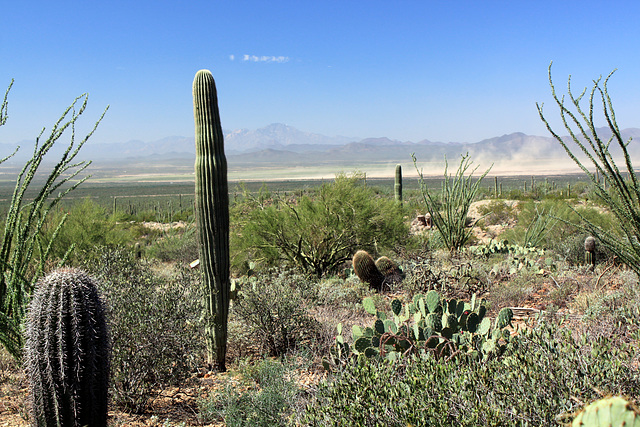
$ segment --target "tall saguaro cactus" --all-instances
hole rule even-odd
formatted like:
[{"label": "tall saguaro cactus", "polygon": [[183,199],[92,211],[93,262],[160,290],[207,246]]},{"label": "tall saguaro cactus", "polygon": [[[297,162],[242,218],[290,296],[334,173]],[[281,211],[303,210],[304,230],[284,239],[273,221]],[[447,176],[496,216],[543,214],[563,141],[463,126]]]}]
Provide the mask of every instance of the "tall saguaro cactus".
[{"label": "tall saguaro cactus", "polygon": [[205,304],[206,334],[209,363],[214,363],[219,371],[226,371],[225,361],[227,342],[227,327],[230,295],[229,260],[229,206],[227,176],[227,166],[224,150],[223,134],[219,114],[215,82],[210,70],[201,70],[196,73],[193,84],[196,153],[195,174],[196,215],[200,244],[200,267],[202,271],[205,294]]}]

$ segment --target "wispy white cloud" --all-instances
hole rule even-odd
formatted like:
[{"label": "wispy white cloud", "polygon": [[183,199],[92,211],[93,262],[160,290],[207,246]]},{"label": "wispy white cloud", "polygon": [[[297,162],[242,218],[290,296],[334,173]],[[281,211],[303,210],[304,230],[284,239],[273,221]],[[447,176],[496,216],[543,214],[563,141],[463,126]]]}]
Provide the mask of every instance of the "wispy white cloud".
[{"label": "wispy white cloud", "polygon": [[289,57],[283,56],[262,56],[250,55],[244,54],[241,61],[250,62],[263,62],[272,63],[270,62],[279,63],[285,63],[289,61]]},{"label": "wispy white cloud", "polygon": [[229,54],[229,58],[232,62],[233,61],[235,60],[235,55],[231,54],[230,56]]}]

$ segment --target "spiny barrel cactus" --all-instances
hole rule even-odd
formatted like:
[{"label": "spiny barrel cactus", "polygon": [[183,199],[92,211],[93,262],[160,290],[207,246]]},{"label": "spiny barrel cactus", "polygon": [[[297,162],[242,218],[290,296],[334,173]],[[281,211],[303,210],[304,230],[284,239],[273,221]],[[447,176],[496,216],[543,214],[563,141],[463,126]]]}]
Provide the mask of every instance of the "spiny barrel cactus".
[{"label": "spiny barrel cactus", "polygon": [[110,346],[104,306],[93,279],[82,270],[72,269],[58,269],[39,281],[35,289],[35,294],[30,305],[26,328],[25,360],[27,376],[31,391],[32,426],[107,426],[109,369],[110,365]]},{"label": "spiny barrel cactus", "polygon": [[403,278],[403,274],[399,267],[390,259],[386,256],[382,256],[375,261],[375,265],[385,278],[386,283],[392,284],[396,284],[401,282]]},{"label": "spiny barrel cactus", "polygon": [[640,412],[636,406],[626,399],[618,396],[600,399],[583,408],[574,419],[571,425],[573,427],[640,427]]},{"label": "spiny barrel cactus", "polygon": [[361,250],[356,252],[353,258],[353,268],[356,275],[364,282],[369,284],[373,288],[379,291],[383,290],[385,277],[376,266],[375,262],[368,252]]},{"label": "spiny barrel cactus", "polygon": [[402,190],[403,190],[402,177],[402,168],[400,164],[399,163],[396,167],[395,172],[395,183],[394,187],[395,199],[397,202],[402,203],[403,199]]},{"label": "spiny barrel cactus", "polygon": [[217,370],[226,371],[225,361],[227,344],[227,327],[230,296],[229,225],[229,205],[226,161],[222,128],[220,122],[215,82],[210,70],[201,70],[196,73],[193,83],[196,152],[195,177],[196,216],[200,243],[200,261],[205,293],[205,312],[207,345],[209,362],[215,363]]}]

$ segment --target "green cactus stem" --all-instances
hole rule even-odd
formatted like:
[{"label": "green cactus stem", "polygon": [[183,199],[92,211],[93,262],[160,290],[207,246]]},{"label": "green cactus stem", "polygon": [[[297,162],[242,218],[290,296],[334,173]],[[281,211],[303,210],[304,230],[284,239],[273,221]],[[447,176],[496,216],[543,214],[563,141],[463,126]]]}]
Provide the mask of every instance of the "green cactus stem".
[{"label": "green cactus stem", "polygon": [[373,259],[369,253],[363,250],[361,250],[356,252],[353,258],[353,268],[356,275],[364,282],[369,284],[369,286],[379,291],[382,291],[384,287],[384,276],[377,267]]},{"label": "green cactus stem", "polygon": [[107,426],[108,394],[110,359],[110,345],[104,307],[93,279],[80,269],[60,269],[49,274],[38,282],[29,310],[26,326],[25,365],[31,393],[31,406],[32,426]]},{"label": "green cactus stem", "polygon": [[226,371],[225,361],[227,344],[227,327],[230,296],[229,257],[229,208],[226,158],[224,152],[223,134],[219,116],[216,87],[211,71],[201,70],[196,73],[193,83],[196,155],[195,170],[195,192],[196,214],[200,245],[200,259],[205,295],[205,324],[208,359],[220,371]]},{"label": "green cactus stem", "polygon": [[401,204],[402,204],[403,199],[403,195],[402,193],[403,189],[402,176],[402,168],[400,164],[398,164],[397,166],[396,164],[395,175],[395,184],[394,186],[395,200]]}]

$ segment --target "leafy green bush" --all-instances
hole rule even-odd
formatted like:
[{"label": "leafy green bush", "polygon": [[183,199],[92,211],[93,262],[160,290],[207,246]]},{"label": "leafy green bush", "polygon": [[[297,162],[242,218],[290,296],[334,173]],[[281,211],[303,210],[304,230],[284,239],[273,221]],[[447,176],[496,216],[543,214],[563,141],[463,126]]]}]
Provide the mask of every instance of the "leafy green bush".
[{"label": "leafy green bush", "polygon": [[309,291],[310,283],[309,278],[299,275],[284,272],[279,274],[261,274],[236,281],[237,297],[234,301],[231,317],[236,317],[246,324],[249,333],[253,338],[253,342],[258,345],[272,356],[278,356],[286,353],[296,348],[302,344],[310,345],[320,329],[318,324],[309,313],[304,301],[304,294]]},{"label": "leafy green bush", "polygon": [[[135,241],[142,233],[141,227],[126,223],[117,223],[102,206],[89,199],[82,200],[53,214],[43,230],[44,240],[52,242],[51,256],[55,259],[62,259],[69,249],[74,248],[67,256],[68,262],[73,265],[80,265],[83,259],[92,258],[95,246],[108,246],[115,247],[121,245],[128,245]],[[58,233],[55,239],[52,238],[58,223],[62,217],[66,217],[64,226]]]},{"label": "leafy green bush", "polygon": [[517,219],[517,212],[513,206],[503,200],[492,200],[487,204],[479,207],[478,210],[479,214],[483,217],[483,224],[488,225],[494,225],[507,224],[513,222]]},{"label": "leafy green bush", "polygon": [[163,261],[172,261],[187,264],[199,258],[199,251],[197,234],[195,227],[187,227],[186,229],[176,230],[169,230],[153,240],[151,244],[144,250],[147,257]]},{"label": "leafy green bush", "polygon": [[632,345],[613,347],[606,338],[591,339],[586,335],[573,339],[570,330],[544,323],[531,330],[521,330],[520,334],[511,338],[502,359],[490,359],[481,363],[467,363],[463,358],[454,358],[446,362],[432,358],[391,363],[374,359],[360,358],[349,364],[333,378],[320,385],[304,416],[305,425],[328,425],[443,426],[509,426],[556,425],[558,415],[574,411],[581,406],[575,399],[589,401],[599,396],[596,389],[604,393],[636,395],[640,392],[640,378],[637,366],[632,365],[630,357],[635,351]]},{"label": "leafy green bush", "polygon": [[334,182],[325,184],[312,196],[305,195],[298,199],[267,198],[261,193],[259,199],[247,195],[245,202],[235,206],[232,213],[236,225],[231,234],[234,265],[239,265],[250,260],[258,261],[268,266],[280,266],[282,262],[317,276],[334,272],[360,248],[376,254],[378,249],[392,248],[408,237],[408,228],[404,221],[402,207],[389,198],[378,197],[371,189],[362,185],[362,174],[337,175]]},{"label": "leafy green bush", "polygon": [[178,384],[189,376],[195,365],[202,363],[204,344],[203,333],[199,326],[199,318],[201,311],[199,292],[195,277],[187,271],[181,271],[169,278],[154,274],[150,265],[135,260],[131,252],[122,248],[103,248],[95,248],[96,255],[86,266],[101,282],[108,306],[113,349],[112,358],[112,378],[111,393],[114,403],[129,410],[140,412],[144,410],[160,387]]}]

